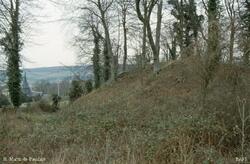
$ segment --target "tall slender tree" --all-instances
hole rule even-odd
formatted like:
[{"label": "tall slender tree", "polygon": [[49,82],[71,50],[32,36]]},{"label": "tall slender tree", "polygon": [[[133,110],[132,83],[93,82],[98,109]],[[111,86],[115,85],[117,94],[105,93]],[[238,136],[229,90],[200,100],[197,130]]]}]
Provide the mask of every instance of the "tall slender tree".
[{"label": "tall slender tree", "polygon": [[213,79],[219,64],[221,56],[220,37],[220,33],[219,14],[220,16],[219,1],[217,0],[209,0],[208,3],[207,7],[208,21],[208,34],[207,47],[207,51],[205,63],[203,78],[203,84],[202,88],[203,92],[202,104],[204,105],[206,99],[207,89],[210,83]]},{"label": "tall slender tree", "polygon": [[123,47],[124,53],[123,58],[123,62],[122,69],[124,73],[126,70],[127,65],[128,51],[128,39],[127,41],[128,35],[128,29],[127,25],[129,10],[131,7],[131,2],[132,4],[131,0],[118,0],[117,2],[119,7],[121,11],[120,10],[122,17],[122,21],[123,37]]},{"label": "tall slender tree", "polygon": [[154,72],[157,73],[159,72],[160,68],[160,58],[159,60],[160,52],[160,46],[161,36],[162,20],[163,3],[163,0],[159,0],[158,4],[157,5],[158,9],[157,14],[157,20],[156,33],[155,40],[156,54],[154,54]]},{"label": "tall slender tree", "polygon": [[21,80],[20,59],[20,52],[23,44],[20,37],[21,30],[20,11],[20,0],[14,0],[16,1],[11,0],[7,1],[1,0],[0,3],[0,11],[2,16],[1,19],[1,32],[3,32],[4,36],[1,40],[0,44],[4,49],[5,54],[6,52],[7,58],[7,75],[8,79],[7,83],[11,101],[14,107],[16,108],[20,106],[21,88]]},{"label": "tall slender tree", "polygon": [[102,38],[102,37],[100,33],[98,27],[98,23],[96,26],[92,20],[92,22],[91,28],[92,32],[94,45],[92,61],[93,61],[94,81],[94,86],[95,88],[99,88],[101,84],[101,74],[100,59],[100,55],[101,51],[100,46],[100,42]]}]

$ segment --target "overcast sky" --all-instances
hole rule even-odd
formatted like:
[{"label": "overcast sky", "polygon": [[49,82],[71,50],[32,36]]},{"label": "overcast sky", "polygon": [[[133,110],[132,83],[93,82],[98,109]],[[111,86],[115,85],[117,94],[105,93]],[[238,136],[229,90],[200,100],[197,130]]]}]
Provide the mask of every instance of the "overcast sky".
[{"label": "overcast sky", "polygon": [[46,17],[41,18],[37,18],[40,23],[32,23],[32,32],[24,35],[30,36],[29,42],[25,41],[25,46],[22,53],[25,59],[23,63],[23,68],[46,67],[64,65],[74,65],[76,60],[76,51],[71,45],[73,33],[70,32],[74,30],[69,30],[69,27],[65,26],[65,22],[54,21],[62,18],[62,12],[53,4],[47,0],[43,0],[42,9],[38,11],[38,14]]}]

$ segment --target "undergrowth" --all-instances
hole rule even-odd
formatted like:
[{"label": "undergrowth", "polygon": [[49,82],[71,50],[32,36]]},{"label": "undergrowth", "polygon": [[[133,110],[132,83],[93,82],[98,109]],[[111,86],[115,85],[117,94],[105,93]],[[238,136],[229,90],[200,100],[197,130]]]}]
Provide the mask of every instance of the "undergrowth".
[{"label": "undergrowth", "polygon": [[[192,63],[194,59],[189,59],[185,61],[179,61],[165,66],[158,76],[152,76],[147,69],[142,72],[134,71],[122,77],[116,82],[103,87],[81,98],[74,103],[55,113],[39,112],[21,112],[13,113],[9,111],[0,114],[0,157],[12,156],[17,157],[46,157],[46,163],[57,164],[80,163],[108,163],[126,164],[147,163],[181,163],[234,163],[236,157],[243,157],[250,160],[249,139],[249,120],[245,118],[244,128],[242,124],[242,102],[244,98],[244,117],[249,117],[250,79],[249,70],[235,66],[221,65],[215,78],[208,87],[207,99],[202,109],[200,105],[201,97],[201,79]],[[138,74],[143,75],[143,82],[138,78]]]}]

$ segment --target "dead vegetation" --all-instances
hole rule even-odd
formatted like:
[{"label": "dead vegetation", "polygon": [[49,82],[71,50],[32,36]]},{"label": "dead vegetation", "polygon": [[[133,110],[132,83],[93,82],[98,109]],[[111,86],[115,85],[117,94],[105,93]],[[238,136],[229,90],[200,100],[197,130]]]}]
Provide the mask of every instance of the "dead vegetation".
[{"label": "dead vegetation", "polygon": [[[242,140],[242,118],[239,112],[243,106],[239,101],[244,100],[244,115],[248,117],[250,106],[250,70],[240,66],[220,65],[215,76],[208,86],[206,100],[201,108],[202,95],[201,91],[202,83],[201,70],[196,57],[192,57],[165,65],[159,75],[155,76],[149,69],[142,72],[133,71],[119,78],[117,82],[101,88],[81,98],[71,105],[57,113],[41,113],[31,112],[3,113],[0,117],[0,156],[24,156],[45,157],[48,163],[58,164],[75,163],[125,163],[204,163],[224,163],[235,162],[235,157],[241,157],[244,147],[244,154],[249,160],[249,129],[244,128],[244,144]],[[143,84],[138,74],[143,75]],[[249,119],[243,123],[249,126]]]}]

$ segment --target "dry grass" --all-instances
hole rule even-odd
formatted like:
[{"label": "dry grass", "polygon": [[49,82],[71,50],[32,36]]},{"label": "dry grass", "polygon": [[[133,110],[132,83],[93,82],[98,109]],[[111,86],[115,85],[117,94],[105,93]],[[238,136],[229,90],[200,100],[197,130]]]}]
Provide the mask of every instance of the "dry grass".
[{"label": "dry grass", "polygon": [[[1,125],[0,134],[0,156],[20,156],[45,157],[48,163],[54,164],[83,163],[131,164],[152,163],[188,164],[193,163],[226,163],[230,159],[241,155],[240,146],[240,134],[233,130],[236,125],[240,125],[240,120],[237,114],[237,107],[236,96],[250,100],[250,77],[249,70],[237,67],[222,66],[213,82],[209,86],[208,98],[206,104],[206,111],[200,111],[200,88],[202,82],[197,67],[194,63],[198,63],[194,57],[166,65],[158,76],[154,76],[149,68],[142,72],[135,71],[125,75],[116,82],[103,87],[80,99],[75,103],[56,113],[30,112],[5,113],[0,116]],[[247,135],[245,144],[250,143]],[[246,109],[250,106],[248,101]],[[144,79],[138,78],[139,74]]]}]

